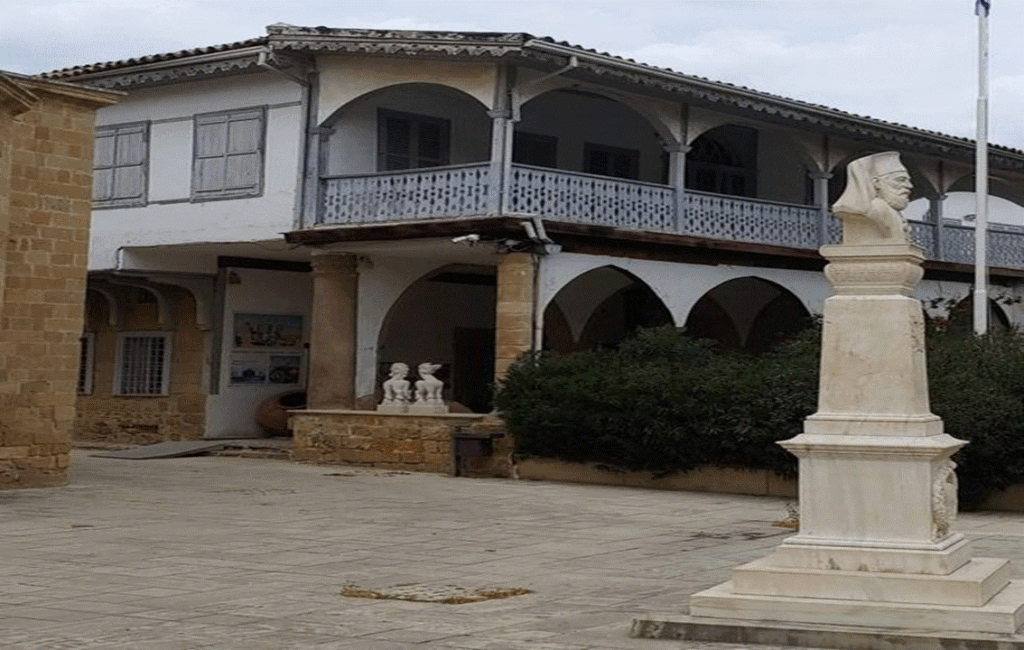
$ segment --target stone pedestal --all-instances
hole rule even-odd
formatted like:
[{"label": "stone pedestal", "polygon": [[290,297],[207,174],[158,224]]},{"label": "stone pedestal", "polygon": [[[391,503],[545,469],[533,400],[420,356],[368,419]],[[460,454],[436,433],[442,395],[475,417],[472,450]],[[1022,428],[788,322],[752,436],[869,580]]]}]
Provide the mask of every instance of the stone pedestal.
[{"label": "stone pedestal", "polygon": [[[921,277],[921,252],[915,247],[900,243],[822,247],[822,253],[830,262],[825,271],[836,292],[825,303],[819,411],[806,419],[804,433],[780,444],[799,458],[800,530],[768,556],[734,569],[731,581],[691,596],[688,624],[742,629],[781,625],[797,630],[821,624],[878,629],[880,634],[914,639],[923,629],[947,633],[1012,635],[1024,622],[1024,583],[1010,581],[1007,560],[971,559],[964,537],[952,529],[957,510],[955,466],[949,457],[965,444],[944,433],[941,420],[929,412],[922,307],[909,295]],[[842,645],[811,634],[811,645]],[[685,638],[708,639],[695,632]]]}]

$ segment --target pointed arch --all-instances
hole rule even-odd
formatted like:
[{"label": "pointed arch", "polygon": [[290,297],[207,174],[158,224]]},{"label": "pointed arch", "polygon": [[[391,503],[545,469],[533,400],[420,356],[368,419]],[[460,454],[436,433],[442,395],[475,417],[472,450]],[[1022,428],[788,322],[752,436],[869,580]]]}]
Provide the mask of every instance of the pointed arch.
[{"label": "pointed arch", "polygon": [[758,277],[746,276],[721,283],[705,293],[695,304],[688,316],[684,330],[691,336],[716,340],[722,349],[741,350],[754,354],[760,354],[770,349],[781,340],[807,327],[810,323],[810,314],[797,296],[783,286]]},{"label": "pointed arch", "polygon": [[546,306],[544,314],[544,348],[560,352],[615,346],[637,328],[674,324],[671,314],[659,296],[642,280],[630,272],[613,265],[607,265],[583,272],[564,285]]}]

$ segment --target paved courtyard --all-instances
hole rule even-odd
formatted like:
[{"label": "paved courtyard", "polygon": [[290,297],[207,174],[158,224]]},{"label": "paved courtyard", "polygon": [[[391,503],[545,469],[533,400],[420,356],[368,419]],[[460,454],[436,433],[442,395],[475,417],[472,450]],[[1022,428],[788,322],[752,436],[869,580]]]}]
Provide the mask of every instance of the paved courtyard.
[{"label": "paved courtyard", "polygon": [[[678,611],[690,593],[727,579],[729,567],[764,554],[790,532],[775,524],[786,517],[786,500],[520,481],[463,478],[299,464],[278,460],[210,456],[147,462],[97,458],[76,450],[71,483],[64,488],[0,493],[0,648],[7,650],[194,650],[330,649],[409,650],[416,648],[478,650],[670,649],[731,646],[628,639],[630,619],[644,613]],[[962,515],[958,525],[975,541],[975,554],[1014,558],[1018,578],[1024,565],[1024,515],[988,513]],[[461,604],[352,597],[343,594],[431,599],[513,589],[530,590],[527,594]]]}]

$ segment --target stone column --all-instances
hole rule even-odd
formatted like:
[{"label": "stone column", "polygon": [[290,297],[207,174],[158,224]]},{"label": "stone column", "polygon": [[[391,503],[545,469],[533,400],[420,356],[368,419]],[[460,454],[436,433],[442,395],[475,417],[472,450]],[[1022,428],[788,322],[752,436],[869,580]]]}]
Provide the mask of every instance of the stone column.
[{"label": "stone column", "polygon": [[488,184],[488,214],[493,215],[499,215],[504,212],[505,194],[509,179],[511,155],[513,122],[510,109],[489,110],[488,114],[492,119],[492,132],[491,155]]},{"label": "stone column", "polygon": [[932,252],[936,260],[943,261],[945,252],[944,231],[944,202],[946,198],[946,194],[939,194],[929,199],[931,215],[935,228],[934,248]]},{"label": "stone column", "polygon": [[507,369],[521,353],[532,349],[535,313],[535,280],[536,266],[532,255],[528,253],[510,253],[503,256],[498,266],[496,312],[495,345],[495,377],[498,381],[504,376]]},{"label": "stone column", "polygon": [[664,146],[665,151],[669,154],[669,161],[668,182],[674,188],[676,197],[675,220],[676,231],[680,230],[685,221],[686,211],[686,193],[685,189],[686,171],[686,155],[692,147],[681,143],[674,143]]},{"label": "stone column", "polygon": [[829,243],[829,237],[828,228],[830,213],[828,190],[828,181],[833,177],[831,173],[819,171],[811,171],[809,175],[813,183],[813,196],[814,204],[819,208],[819,244],[824,245]]},{"label": "stone column", "polygon": [[310,333],[308,409],[350,409],[354,407],[355,393],[356,325],[358,272],[356,256],[349,254],[319,254],[313,256],[313,295]]}]

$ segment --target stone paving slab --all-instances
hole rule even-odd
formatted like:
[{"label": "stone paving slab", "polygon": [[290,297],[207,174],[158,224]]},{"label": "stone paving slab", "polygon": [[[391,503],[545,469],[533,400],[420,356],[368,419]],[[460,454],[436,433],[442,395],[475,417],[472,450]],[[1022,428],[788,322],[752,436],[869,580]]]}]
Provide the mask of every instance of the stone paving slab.
[{"label": "stone paving slab", "polygon": [[[786,499],[733,496],[492,479],[476,479],[297,464],[281,460],[207,456],[131,463],[74,452],[70,485],[53,489],[0,492],[0,647],[4,650],[337,650],[652,650],[742,648],[734,645],[627,638],[632,619],[656,612],[682,612],[688,595],[728,579],[731,566],[763,556],[789,533],[775,524],[787,516]],[[1024,516],[1004,513],[963,514],[958,524],[982,555],[1014,559],[1013,577],[1020,578],[1024,553]],[[433,592],[453,585],[463,589],[522,588],[532,593],[472,603],[452,604],[344,597],[341,591],[352,584],[367,589]]]}]

